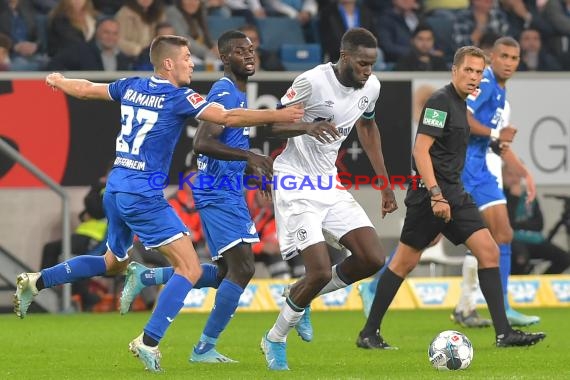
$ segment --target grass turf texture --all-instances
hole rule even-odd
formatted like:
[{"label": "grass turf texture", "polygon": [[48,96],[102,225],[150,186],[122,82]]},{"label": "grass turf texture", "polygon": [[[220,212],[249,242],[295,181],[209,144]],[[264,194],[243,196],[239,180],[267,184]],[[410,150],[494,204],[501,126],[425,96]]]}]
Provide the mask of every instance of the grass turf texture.
[{"label": "grass turf texture", "polygon": [[[155,377],[167,379],[279,379],[283,378],[302,379],[425,379],[570,379],[569,349],[570,345],[570,308],[555,309],[523,309],[523,312],[541,315],[542,323],[528,330],[547,332],[547,339],[535,347],[500,349],[494,347],[494,334],[492,328],[480,329],[464,329],[448,320],[450,311],[390,311],[386,318],[383,333],[388,342],[399,347],[399,351],[375,351],[358,349],[355,345],[356,336],[365,321],[361,312],[312,312],[316,338],[310,343],[302,342],[293,330],[289,337],[288,358],[291,371],[280,373],[268,371],[259,347],[261,336],[273,323],[277,313],[237,313],[218,345],[219,351],[240,362],[236,364],[191,364],[187,360],[206,320],[207,314],[181,314],[172,325],[161,345],[163,374],[145,373],[140,361],[132,356],[127,348],[129,341],[139,334],[148,317],[149,313],[131,313],[121,317],[118,313],[61,315],[31,314],[22,321],[12,315],[1,315],[0,379],[142,379]],[[427,358],[428,344],[436,334],[447,329],[456,329],[465,333],[474,344],[474,361],[466,371],[439,372],[432,368]]]}]

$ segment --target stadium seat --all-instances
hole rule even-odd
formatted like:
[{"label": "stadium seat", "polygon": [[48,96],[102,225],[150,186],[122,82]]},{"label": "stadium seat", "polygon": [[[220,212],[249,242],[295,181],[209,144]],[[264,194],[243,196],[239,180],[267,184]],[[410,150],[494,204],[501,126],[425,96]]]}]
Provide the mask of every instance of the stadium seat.
[{"label": "stadium seat", "polygon": [[282,45],[285,44],[304,44],[305,42],[302,29],[300,23],[295,19],[291,19],[287,17],[268,17],[257,20],[257,25],[259,30],[259,34],[261,38],[261,48],[268,51],[279,52]]},{"label": "stadium seat", "polygon": [[321,63],[321,46],[318,44],[282,44],[280,52],[282,63],[286,70],[291,71],[304,71],[312,68]]},{"label": "stadium seat", "polygon": [[437,272],[437,266],[440,265],[443,267],[443,271],[442,275],[446,275],[445,270],[447,267],[454,266],[463,266],[464,256],[453,256],[446,254],[443,243],[445,239],[441,239],[438,243],[433,246],[426,249],[422,254],[420,260],[419,264],[425,264],[429,265],[429,269],[430,277],[434,277],[438,275]]},{"label": "stadium seat", "polygon": [[234,30],[239,28],[245,25],[246,21],[244,17],[234,16],[230,17],[218,16],[211,15],[207,17],[207,22],[210,35],[213,40],[217,40],[223,33],[229,30]]}]

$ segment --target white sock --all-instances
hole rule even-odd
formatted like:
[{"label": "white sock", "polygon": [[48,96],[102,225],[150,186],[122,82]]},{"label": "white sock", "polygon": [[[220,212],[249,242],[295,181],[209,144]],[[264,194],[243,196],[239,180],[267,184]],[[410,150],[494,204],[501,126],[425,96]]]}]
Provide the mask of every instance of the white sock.
[{"label": "white sock", "polygon": [[295,311],[291,308],[287,302],[285,302],[282,307],[278,317],[275,323],[272,328],[268,331],[267,337],[270,341],[277,342],[286,342],[287,336],[289,332],[299,321],[303,315],[305,311],[303,310],[299,312]]},{"label": "white sock", "polygon": [[344,288],[348,286],[345,282],[341,280],[338,276],[336,268],[337,268],[337,265],[335,265],[331,268],[332,272],[332,277],[329,283],[325,285],[321,291],[319,292],[317,296],[318,296],[332,292],[336,290]]},{"label": "white sock", "polygon": [[461,312],[466,315],[476,308],[476,304],[475,304],[477,292],[479,287],[478,276],[478,263],[476,258],[472,254],[467,254],[464,260],[462,270],[462,281],[460,298],[456,310]]}]

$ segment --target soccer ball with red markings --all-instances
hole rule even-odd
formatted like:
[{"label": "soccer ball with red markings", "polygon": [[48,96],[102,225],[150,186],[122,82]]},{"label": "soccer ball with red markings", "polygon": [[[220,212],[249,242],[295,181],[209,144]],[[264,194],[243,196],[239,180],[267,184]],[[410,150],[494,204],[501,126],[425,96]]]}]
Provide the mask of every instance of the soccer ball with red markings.
[{"label": "soccer ball with red markings", "polygon": [[473,349],[472,344],[468,338],[463,334],[459,332],[451,330],[447,330],[442,332],[435,337],[431,343],[428,350],[428,357],[433,367],[439,370],[460,370],[468,368],[472,361],[473,357]]}]

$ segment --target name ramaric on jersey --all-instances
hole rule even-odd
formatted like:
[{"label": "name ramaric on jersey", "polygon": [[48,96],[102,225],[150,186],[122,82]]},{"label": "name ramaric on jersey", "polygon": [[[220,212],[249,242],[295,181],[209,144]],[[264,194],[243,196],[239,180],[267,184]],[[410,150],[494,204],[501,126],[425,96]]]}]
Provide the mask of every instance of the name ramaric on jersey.
[{"label": "name ramaric on jersey", "polygon": [[119,166],[131,169],[144,171],[146,163],[142,161],[133,160],[128,158],[122,157],[117,157],[114,162],[114,166]]},{"label": "name ramaric on jersey", "polygon": [[145,107],[150,107],[162,109],[163,107],[164,96],[157,96],[151,95],[141,94],[129,88],[124,94],[123,99],[133,102]]}]

